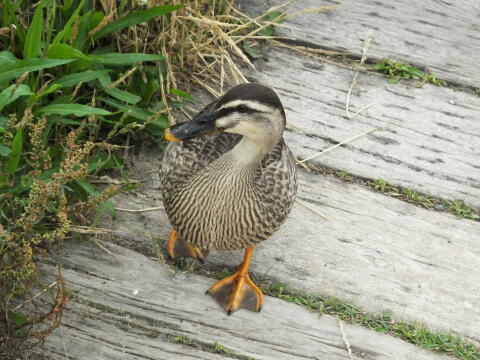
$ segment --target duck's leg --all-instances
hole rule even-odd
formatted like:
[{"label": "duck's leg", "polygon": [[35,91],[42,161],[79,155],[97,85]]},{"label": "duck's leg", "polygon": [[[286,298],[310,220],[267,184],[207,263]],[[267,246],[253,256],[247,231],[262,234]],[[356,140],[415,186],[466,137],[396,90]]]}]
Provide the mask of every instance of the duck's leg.
[{"label": "duck's leg", "polygon": [[191,257],[200,260],[203,264],[209,252],[208,250],[202,250],[190,244],[186,241],[180,236],[178,234],[176,230],[172,230],[168,238],[167,245],[167,251],[171,259],[178,257]]},{"label": "duck's leg", "polygon": [[234,274],[219,281],[210,288],[206,293],[211,295],[222,308],[226,311],[228,315],[237,310],[242,308],[258,312],[261,310],[263,299],[263,295],[261,291],[249,277],[248,272],[251,257],[253,253],[254,247],[246,248],[244,259],[238,269]]}]

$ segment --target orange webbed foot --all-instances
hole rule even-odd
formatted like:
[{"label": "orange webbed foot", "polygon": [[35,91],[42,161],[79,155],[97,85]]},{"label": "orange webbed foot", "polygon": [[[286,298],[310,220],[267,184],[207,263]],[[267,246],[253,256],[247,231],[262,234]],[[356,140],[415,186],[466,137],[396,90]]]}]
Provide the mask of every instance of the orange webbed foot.
[{"label": "orange webbed foot", "polygon": [[178,234],[176,230],[172,230],[169,236],[167,243],[167,251],[171,259],[175,259],[177,257],[191,257],[197,259],[202,263],[204,263],[207,256],[208,256],[209,250],[203,250],[190,244],[186,241],[180,236]]},{"label": "orange webbed foot", "polygon": [[248,274],[248,269],[251,256],[253,252],[253,247],[245,250],[245,257],[237,272],[219,281],[210,288],[206,293],[211,295],[218,304],[230,315],[235,311],[239,309],[247,309],[252,311],[259,312],[261,309],[263,301],[263,295],[261,291],[251,279]]}]

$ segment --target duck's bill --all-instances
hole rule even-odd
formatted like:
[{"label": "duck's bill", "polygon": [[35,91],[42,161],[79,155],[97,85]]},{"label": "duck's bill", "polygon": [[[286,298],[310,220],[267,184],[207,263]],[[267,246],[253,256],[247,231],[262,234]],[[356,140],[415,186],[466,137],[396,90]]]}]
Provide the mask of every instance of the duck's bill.
[{"label": "duck's bill", "polygon": [[206,135],[212,133],[217,132],[218,130],[215,124],[215,118],[212,112],[205,112],[198,115],[193,119],[189,121],[183,123],[177,124],[165,130],[164,137],[166,140],[176,142],[190,139]]}]

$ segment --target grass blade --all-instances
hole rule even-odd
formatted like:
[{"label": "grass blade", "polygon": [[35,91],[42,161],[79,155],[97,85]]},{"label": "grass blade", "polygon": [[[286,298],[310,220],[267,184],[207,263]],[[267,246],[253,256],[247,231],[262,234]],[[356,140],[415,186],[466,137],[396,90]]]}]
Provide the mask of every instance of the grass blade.
[{"label": "grass blade", "polygon": [[3,65],[0,70],[0,83],[16,78],[26,72],[30,72],[52,67],[62,65],[76,60],[72,59],[46,59],[31,58],[23,60],[17,60],[13,62]]},{"label": "grass blade", "polygon": [[51,59],[77,59],[90,60],[90,58],[84,54],[79,50],[67,44],[54,44],[49,48],[48,52],[47,57]]},{"label": "grass blade", "polygon": [[81,0],[79,4],[67,22],[62,30],[58,32],[52,42],[52,45],[55,45],[61,43],[61,41],[70,37],[71,33],[72,26],[80,11],[83,7],[85,2],[85,0]]},{"label": "grass blade", "polygon": [[9,157],[6,167],[6,174],[10,174],[14,173],[18,166],[20,159],[22,151],[23,137],[23,129],[19,128],[16,133],[12,141],[11,147],[11,151]]},{"label": "grass blade", "polygon": [[17,60],[13,54],[14,53],[12,53],[8,51],[1,51],[0,54],[0,65],[1,67],[4,63],[5,64],[16,62],[14,61]]},{"label": "grass blade", "polygon": [[104,98],[100,98],[102,101],[111,106],[121,111],[129,111],[131,116],[134,118],[145,121],[148,121],[153,114],[153,113],[147,110],[143,109],[139,107],[126,105],[118,102],[112,99]]},{"label": "grass blade", "polygon": [[54,83],[58,84],[65,88],[75,86],[81,82],[87,82],[98,79],[101,76],[110,72],[110,70],[102,70],[94,71],[88,70],[90,71],[81,72],[68,75],[62,77],[55,81]]},{"label": "grass blade", "polygon": [[45,106],[39,109],[38,108],[38,112],[48,114],[70,115],[71,114],[76,116],[99,115],[108,115],[112,113],[102,108],[93,108],[89,106],[85,105],[77,104],[53,104],[51,105]]},{"label": "grass blade", "polygon": [[43,22],[43,11],[45,4],[46,0],[42,0],[37,7],[34,13],[33,19],[28,29],[25,40],[23,53],[25,59],[30,58],[37,57],[39,54],[41,46],[41,42]]},{"label": "grass blade", "polygon": [[34,95],[34,93],[30,90],[29,86],[23,84],[17,85],[14,84],[9,87],[0,93],[0,111],[7,105],[12,102],[19,98],[21,96],[30,95]]},{"label": "grass blade", "polygon": [[106,53],[108,54],[96,55],[89,55],[90,59],[94,62],[111,65],[127,65],[145,61],[151,61],[164,60],[164,56],[152,54],[130,53]]},{"label": "grass blade", "polygon": [[138,24],[147,22],[152,19],[159,16],[163,15],[176,10],[182,7],[184,5],[164,5],[154,7],[144,10],[140,10],[124,16],[102,28],[98,33],[96,33],[93,39],[94,41],[99,39],[113,32],[117,32],[127,27]]}]

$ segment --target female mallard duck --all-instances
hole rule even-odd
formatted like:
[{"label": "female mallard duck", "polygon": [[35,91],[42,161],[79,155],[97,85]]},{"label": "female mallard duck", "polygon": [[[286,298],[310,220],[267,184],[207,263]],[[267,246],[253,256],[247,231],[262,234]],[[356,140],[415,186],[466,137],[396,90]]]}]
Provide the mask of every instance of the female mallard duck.
[{"label": "female mallard duck", "polygon": [[165,131],[165,138],[171,142],[166,149],[161,169],[163,203],[170,221],[174,228],[169,237],[167,247],[170,257],[191,256],[203,261],[210,250],[226,250],[245,249],[244,259],[236,273],[214,284],[207,292],[230,314],[237,309],[244,308],[254,311],[260,311],[262,303],[262,293],[248,276],[248,269],[254,246],[266,239],[284,223],[291,209],[297,190],[296,168],[293,156],[282,137],[286,122],[285,113],[279,98],[273,90],[263,85],[250,83],[236,86],[221,97],[207,106],[191,120],[173,126]]}]

